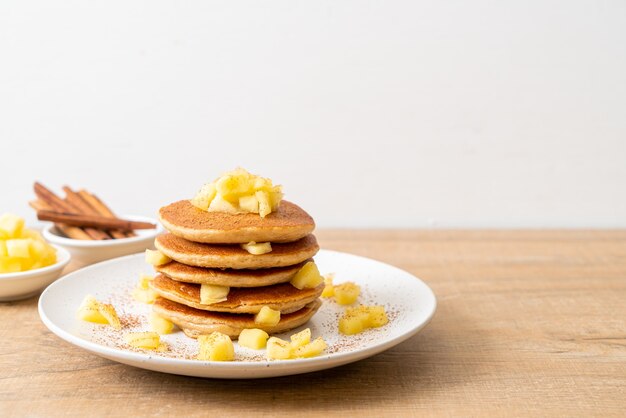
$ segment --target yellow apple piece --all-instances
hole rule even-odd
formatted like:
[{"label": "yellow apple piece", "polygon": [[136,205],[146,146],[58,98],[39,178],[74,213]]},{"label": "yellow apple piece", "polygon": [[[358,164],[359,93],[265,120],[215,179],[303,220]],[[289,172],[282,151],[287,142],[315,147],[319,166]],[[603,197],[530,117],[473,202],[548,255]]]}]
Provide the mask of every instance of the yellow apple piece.
[{"label": "yellow apple piece", "polygon": [[161,343],[159,334],[155,332],[132,332],[124,335],[124,339],[126,343],[133,347],[145,349],[156,350],[158,349]]},{"label": "yellow apple piece", "polygon": [[6,241],[7,253],[9,257],[20,258],[30,258],[29,244],[31,240],[27,239],[10,239]]},{"label": "yellow apple piece", "polygon": [[158,250],[153,250],[147,249],[145,253],[146,257],[146,262],[154,266],[158,266],[163,265],[168,263],[172,260]]},{"label": "yellow apple piece", "polygon": [[339,330],[342,334],[349,335],[357,334],[369,328],[375,328],[383,326],[389,322],[385,310],[383,306],[369,306],[361,305],[356,307],[347,309],[343,317],[339,321]]},{"label": "yellow apple piece", "polygon": [[232,203],[226,200],[220,195],[216,195],[214,199],[210,203],[208,211],[215,212],[223,212],[228,213],[235,214],[239,213],[239,208]]},{"label": "yellow apple piece", "polygon": [[155,291],[151,289],[147,289],[135,288],[132,292],[132,296],[137,302],[149,304],[153,304],[157,299],[158,295]]},{"label": "yellow apple piece", "polygon": [[278,208],[282,199],[283,195],[282,191],[280,186],[274,186],[269,193],[269,197],[271,209],[272,211],[276,211]]},{"label": "yellow apple piece", "polygon": [[253,255],[260,255],[268,253],[272,251],[271,242],[257,243],[252,241],[246,244],[240,244],[241,248],[245,250],[249,253]]},{"label": "yellow apple piece", "polygon": [[368,314],[368,321],[367,323],[370,327],[375,328],[380,327],[387,324],[389,321],[383,306],[365,306]]},{"label": "yellow apple piece", "polygon": [[280,321],[281,314],[280,311],[274,310],[267,306],[263,306],[259,312],[255,315],[254,322],[259,325],[264,326],[273,326],[277,325]]},{"label": "yellow apple piece", "polygon": [[208,284],[201,284],[200,291],[200,303],[205,305],[209,305],[221,302],[227,300],[227,296],[231,288],[227,286],[212,285]]},{"label": "yellow apple piece", "polygon": [[87,295],[83,300],[77,311],[77,317],[82,320],[94,323],[111,325],[114,329],[121,329],[121,323],[115,309],[112,305],[99,302],[96,298],[91,295]]},{"label": "yellow apple piece", "polygon": [[150,288],[149,284],[155,277],[145,274],[140,274],[138,282],[136,288],[133,289],[132,294],[133,299],[141,303],[151,304],[155,302],[158,296],[156,292]]},{"label": "yellow apple piece", "polygon": [[234,348],[231,338],[224,334],[219,332],[214,332],[208,335],[202,335],[198,337],[199,347],[199,353],[197,358],[200,360],[219,361],[230,361],[234,360]]},{"label": "yellow apple piece", "polygon": [[45,241],[40,232],[26,228],[23,228],[20,235],[18,236],[21,238],[28,238],[32,239],[36,241],[40,241],[45,243]]},{"label": "yellow apple piece", "polygon": [[321,295],[321,297],[323,297],[328,298],[334,296],[334,292],[333,277],[329,276],[325,276],[327,277],[324,277],[324,282],[325,286]]},{"label": "yellow apple piece", "polygon": [[250,195],[254,183],[251,178],[251,175],[244,170],[238,169],[225,175],[220,178],[214,183],[218,194],[226,200],[233,203],[239,203],[239,199],[241,196]]},{"label": "yellow apple piece", "polygon": [[294,349],[292,356],[294,358],[305,358],[317,356],[323,352],[327,348],[327,344],[322,337],[318,337],[313,341],[309,343]]},{"label": "yellow apple piece", "polygon": [[167,319],[161,316],[154,312],[150,312],[149,320],[150,326],[152,331],[162,335],[165,334],[169,334],[173,331],[174,327],[174,323]]},{"label": "yellow apple piece", "polygon": [[264,191],[256,191],[255,195],[259,205],[259,215],[263,218],[272,212],[272,206],[271,204],[270,199],[268,192]]},{"label": "yellow apple piece", "polygon": [[216,189],[214,183],[208,183],[203,186],[193,199],[191,199],[191,203],[198,208],[206,211],[209,207],[211,202],[214,198],[216,194]]},{"label": "yellow apple piece", "polygon": [[311,337],[311,333],[310,328],[306,328],[306,329],[295,334],[291,335],[290,339],[292,348],[298,348],[310,343]]},{"label": "yellow apple piece", "polygon": [[266,347],[267,342],[269,335],[264,331],[260,329],[246,329],[242,330],[239,336],[238,341],[241,346],[256,350],[261,349]]},{"label": "yellow apple piece", "polygon": [[270,337],[267,341],[267,350],[266,354],[268,359],[273,360],[282,360],[291,358],[292,351],[292,347],[290,343],[277,337]]},{"label": "yellow apple piece", "polygon": [[89,322],[101,324],[108,324],[108,320],[102,315],[99,309],[99,302],[91,295],[87,295],[83,300],[77,311],[77,317],[82,320]]},{"label": "yellow apple piece", "polygon": [[154,278],[154,276],[152,276],[145,274],[140,274],[138,283],[137,288],[144,290],[150,289],[149,284]]},{"label": "yellow apple piece", "polygon": [[24,226],[24,219],[16,215],[8,213],[6,213],[0,216],[0,237],[5,239],[16,238],[20,237],[22,230]]},{"label": "yellow apple piece", "polygon": [[291,284],[296,288],[301,290],[305,288],[314,288],[321,284],[324,280],[319,271],[315,263],[311,261],[309,261],[301,268],[291,280]]},{"label": "yellow apple piece", "polygon": [[255,195],[248,195],[239,197],[239,206],[242,211],[252,213],[259,213],[259,204],[258,200]]},{"label": "yellow apple piece", "polygon": [[98,303],[98,310],[103,317],[105,318],[109,325],[116,329],[121,329],[121,323],[119,318],[114,307],[110,304]]},{"label": "yellow apple piece", "polygon": [[360,313],[347,313],[340,318],[338,326],[339,332],[345,335],[352,335],[357,334],[363,331],[367,328],[366,323],[368,319],[368,315]]},{"label": "yellow apple piece", "polygon": [[355,303],[360,293],[360,287],[356,284],[352,282],[346,282],[339,285],[334,285],[334,296],[336,302],[342,305],[349,305]]}]

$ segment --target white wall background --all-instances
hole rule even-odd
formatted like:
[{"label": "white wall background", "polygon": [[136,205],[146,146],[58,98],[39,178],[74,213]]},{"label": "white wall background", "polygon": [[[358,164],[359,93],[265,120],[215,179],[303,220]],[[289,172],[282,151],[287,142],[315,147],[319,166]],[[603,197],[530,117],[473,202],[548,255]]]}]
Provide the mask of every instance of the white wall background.
[{"label": "white wall background", "polygon": [[31,184],[36,178],[58,190],[64,184],[93,189],[120,212],[151,215],[166,202],[192,196],[203,182],[239,165],[283,183],[288,199],[301,203],[323,227],[626,227],[626,4],[623,0],[435,1],[388,0],[250,1],[3,1],[0,7],[0,210],[33,215],[25,203],[32,198]]}]

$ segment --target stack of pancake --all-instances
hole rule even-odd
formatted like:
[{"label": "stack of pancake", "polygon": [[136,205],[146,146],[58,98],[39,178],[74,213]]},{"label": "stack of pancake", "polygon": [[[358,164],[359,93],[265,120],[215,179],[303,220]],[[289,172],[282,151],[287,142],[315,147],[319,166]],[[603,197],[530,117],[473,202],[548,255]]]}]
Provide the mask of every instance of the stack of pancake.
[{"label": "stack of pancake", "polygon": [[[234,214],[204,211],[195,207],[186,199],[161,208],[159,213],[160,221],[169,232],[156,237],[155,247],[173,261],[156,267],[158,274],[149,285],[159,296],[153,308],[156,313],[175,323],[191,338],[217,331],[236,339],[244,328],[260,328],[270,334],[283,332],[306,323],[321,306],[320,296],[324,286],[299,290],[289,282],[296,274],[320,249],[312,233],[315,226],[313,219],[297,205],[283,200],[277,210],[262,218],[256,213]],[[202,284],[231,287],[226,300],[210,304],[201,304],[200,289]],[[260,325],[254,322],[255,315],[265,306],[281,312],[280,321],[275,326]],[[251,254],[239,245],[251,242],[271,242],[272,252],[258,255]]]}]

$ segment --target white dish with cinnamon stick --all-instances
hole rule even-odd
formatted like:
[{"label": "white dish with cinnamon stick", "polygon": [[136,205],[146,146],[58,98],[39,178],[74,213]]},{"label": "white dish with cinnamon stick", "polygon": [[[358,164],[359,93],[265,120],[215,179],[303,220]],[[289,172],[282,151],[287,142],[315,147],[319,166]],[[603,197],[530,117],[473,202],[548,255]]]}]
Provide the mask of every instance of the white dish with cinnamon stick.
[{"label": "white dish with cinnamon stick", "polygon": [[161,225],[153,218],[129,215],[122,218],[124,219],[136,222],[144,222],[155,224],[157,228],[151,229],[135,229],[133,236],[113,239],[96,240],[76,239],[67,237],[59,230],[55,224],[51,224],[43,228],[42,234],[46,240],[63,248],[70,252],[74,261],[82,265],[86,265],[113,258],[145,251],[147,249],[154,249],[154,240],[156,236],[163,232]]}]

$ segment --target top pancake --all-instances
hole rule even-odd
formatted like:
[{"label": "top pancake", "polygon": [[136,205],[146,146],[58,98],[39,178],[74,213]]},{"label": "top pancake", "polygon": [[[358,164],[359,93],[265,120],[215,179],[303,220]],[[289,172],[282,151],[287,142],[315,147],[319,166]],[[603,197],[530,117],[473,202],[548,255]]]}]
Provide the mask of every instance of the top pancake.
[{"label": "top pancake", "polygon": [[278,210],[269,214],[264,218],[255,213],[232,214],[221,212],[208,212],[195,207],[187,200],[182,200],[160,208],[159,213],[159,220],[167,230],[176,235],[191,241],[207,243],[247,243],[251,241],[260,242],[290,242],[303,238],[314,230],[315,224],[311,216],[298,206],[285,200],[281,201]]}]

